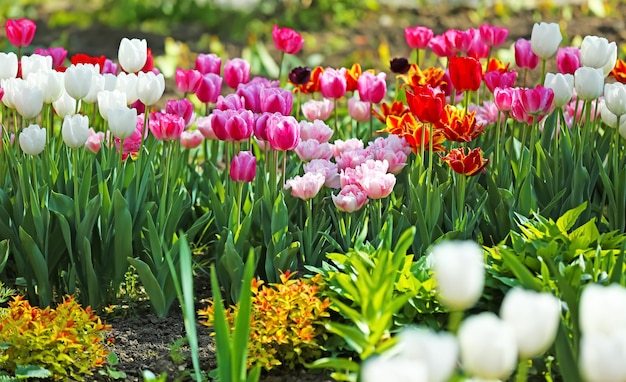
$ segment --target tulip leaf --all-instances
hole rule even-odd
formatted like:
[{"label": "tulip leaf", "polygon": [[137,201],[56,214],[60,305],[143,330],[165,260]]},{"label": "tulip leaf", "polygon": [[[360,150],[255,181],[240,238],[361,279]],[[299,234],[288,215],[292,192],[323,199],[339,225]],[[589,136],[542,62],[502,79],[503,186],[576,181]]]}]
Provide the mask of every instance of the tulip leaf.
[{"label": "tulip leaf", "polygon": [[158,317],[163,317],[167,315],[167,306],[163,290],[157,281],[148,264],[137,258],[130,257],[126,260],[136,269],[142,284],[144,287],[150,299],[150,301]]},{"label": "tulip leaf", "polygon": [[132,219],[125,200],[120,191],[116,189],[113,194],[114,222],[114,273],[114,282],[116,285],[123,280],[124,275],[128,268],[127,258],[132,256],[133,252],[132,247]]}]

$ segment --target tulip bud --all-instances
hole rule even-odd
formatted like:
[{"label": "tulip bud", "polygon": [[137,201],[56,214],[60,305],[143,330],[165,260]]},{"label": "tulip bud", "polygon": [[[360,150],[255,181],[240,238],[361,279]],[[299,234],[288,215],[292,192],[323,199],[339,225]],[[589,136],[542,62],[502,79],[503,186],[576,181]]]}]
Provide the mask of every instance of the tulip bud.
[{"label": "tulip bud", "polygon": [[611,57],[611,52],[617,48],[615,42],[609,43],[607,39],[602,37],[587,35],[584,38],[581,44],[580,51],[580,65],[595,68],[603,68],[607,63]]},{"label": "tulip bud", "polygon": [[204,136],[202,132],[198,130],[186,130],[181,133],[180,139],[181,147],[188,149],[192,149],[197,147],[201,144],[204,139]]},{"label": "tulip bud", "polygon": [[27,81],[27,86],[36,87],[42,90],[43,98],[43,103],[50,104],[58,99],[63,94],[64,78],[64,74],[53,70],[50,70],[46,72],[42,72],[32,73]]},{"label": "tulip bud", "polygon": [[20,147],[24,153],[31,155],[36,155],[43,151],[45,147],[46,141],[46,129],[39,126],[39,125],[33,124],[27,127],[21,131],[19,137],[19,141]]},{"label": "tulip bud", "polygon": [[579,362],[581,371],[586,381],[591,382],[620,382],[626,380],[626,330],[622,329],[611,334],[597,333],[584,333],[581,337]]},{"label": "tulip bud", "polygon": [[156,74],[153,72],[138,72],[137,93],[139,99],[143,104],[148,106],[153,105],[159,101],[163,94],[165,89],[165,84],[163,74]]},{"label": "tulip bud", "polygon": [[247,151],[242,151],[232,158],[230,172],[230,176],[233,181],[240,182],[251,182],[256,175],[256,158],[251,152]]},{"label": "tulip bud", "polygon": [[325,178],[324,175],[317,173],[306,173],[303,175],[287,180],[285,184],[285,189],[291,189],[291,194],[295,197],[305,200],[309,200],[313,198],[318,194],[325,182]]},{"label": "tulip bud", "polygon": [[434,37],[434,32],[429,28],[422,26],[416,26],[414,27],[409,27],[405,28],[405,39],[410,48],[415,49],[425,49],[428,47],[430,40]]},{"label": "tulip bud", "polygon": [[261,112],[275,113],[276,112],[286,115],[291,115],[293,104],[293,94],[291,91],[279,88],[262,88],[260,92],[260,100]]},{"label": "tulip bud", "polygon": [[537,56],[545,60],[555,55],[562,40],[562,36],[559,25],[558,23],[548,23],[542,22],[540,23],[535,23],[532,30],[531,37],[531,49]]},{"label": "tulip bud", "polygon": [[135,73],[140,71],[146,63],[148,56],[147,43],[145,39],[133,39],[123,38],[120,43],[118,53],[118,60],[123,70],[129,73]]},{"label": "tulip bud", "polygon": [[276,113],[268,117],[266,131],[268,139],[272,148],[283,151],[295,149],[300,141],[300,125],[294,117],[290,116],[286,116]]},{"label": "tulip bud", "polygon": [[110,110],[117,107],[127,106],[126,98],[126,94],[119,90],[107,91],[109,90],[104,90],[98,93],[98,109],[101,116],[104,120],[108,120],[109,109]]},{"label": "tulip bud", "polygon": [[130,137],[136,131],[137,117],[137,110],[133,108],[130,108],[124,105],[111,108],[108,112],[108,121],[109,129],[114,136],[118,138],[123,139]]},{"label": "tulip bud", "polygon": [[36,25],[34,21],[23,18],[15,20],[13,19],[6,20],[5,29],[6,35],[9,41],[13,46],[18,47],[24,47],[30,45],[34,37],[36,30]]},{"label": "tulip bud", "polygon": [[116,88],[126,94],[126,100],[128,106],[134,103],[138,100],[138,78],[137,74],[133,73],[128,74],[123,72],[117,75]]},{"label": "tulip bud", "polygon": [[534,69],[538,65],[539,58],[533,51],[531,47],[531,41],[524,39],[518,39],[514,45],[515,55],[515,59],[516,65],[520,68]]},{"label": "tulip bud", "polygon": [[345,186],[341,188],[340,192],[336,195],[332,194],[331,196],[334,204],[337,209],[344,212],[351,213],[360,210],[369,200],[367,196],[359,186],[352,184]]},{"label": "tulip bud", "polygon": [[583,66],[576,70],[574,77],[574,85],[578,99],[589,101],[597,99],[602,95],[604,88],[604,78],[602,68],[592,68]]},{"label": "tulip bud", "polygon": [[365,102],[370,102],[375,104],[381,102],[386,93],[386,81],[385,83],[386,74],[382,72],[377,75],[375,75],[369,72],[362,73],[357,82],[358,90],[360,99]]},{"label": "tulip bud", "polygon": [[320,86],[323,97],[337,99],[342,97],[346,93],[347,89],[347,82],[345,73],[347,69],[343,68],[339,69],[328,68],[320,75]]},{"label": "tulip bud", "polygon": [[574,87],[574,76],[570,74],[555,73],[546,73],[544,84],[545,87],[553,90],[554,94],[553,103],[555,107],[559,108],[570,102],[572,100]]},{"label": "tulip bud", "polygon": [[77,100],[82,99],[88,95],[90,89],[94,71],[94,66],[87,64],[79,64],[77,65],[70,65],[65,72],[64,84],[66,92],[73,98]]},{"label": "tulip bud", "polygon": [[16,54],[12,52],[7,53],[3,52],[0,52],[0,79],[16,78],[18,71],[18,58]]},{"label": "tulip bud", "polygon": [[212,73],[206,73],[200,80],[198,88],[196,91],[196,95],[201,102],[206,103],[216,103],[221,93],[222,89],[222,85],[223,79],[219,75]]},{"label": "tulip bud", "polygon": [[43,106],[43,92],[38,88],[23,86],[14,95],[13,101],[18,112],[24,119],[30,119],[35,117],[40,114]]},{"label": "tulip bud", "polygon": [[43,56],[35,54],[28,56],[22,56],[21,61],[21,73],[23,79],[27,80],[30,75],[31,74],[39,72],[47,72],[52,70],[52,57],[48,56]]},{"label": "tulip bud", "polygon": [[244,84],[249,82],[250,74],[250,64],[246,61],[240,58],[236,58],[227,60],[224,66],[224,80],[229,87],[235,90],[239,84]]},{"label": "tulip bud", "polygon": [[557,67],[559,72],[565,74],[573,74],[581,66],[580,59],[580,49],[575,47],[566,47],[564,48],[559,48],[557,52],[556,58],[557,62]]},{"label": "tulip bud", "polygon": [[148,126],[149,125],[150,130],[157,139],[162,140],[178,140],[184,130],[185,122],[183,118],[177,115],[166,113],[157,112],[150,114]]},{"label": "tulip bud", "polygon": [[215,74],[219,76],[221,71],[221,66],[222,62],[220,57],[215,54],[211,53],[212,54],[198,54],[198,55],[195,61],[195,70],[197,70],[204,75],[211,73]]},{"label": "tulip bud", "polygon": [[73,98],[63,89],[62,95],[57,100],[52,103],[54,110],[59,117],[64,118],[64,117],[74,115],[76,111],[77,101]]},{"label": "tulip bud", "polygon": [[68,53],[66,49],[62,47],[52,47],[50,48],[38,48],[34,50],[34,54],[45,56],[50,56],[52,60],[52,68],[55,69],[62,67],[67,57],[67,53]]},{"label": "tulip bud", "polygon": [[436,333],[432,331],[420,328],[410,327],[406,327],[398,334],[398,341],[395,347],[399,352],[398,356],[414,362],[423,362],[427,365],[428,375],[427,382],[444,382],[448,381],[456,369],[459,352],[459,348],[456,337],[449,333],[444,332]]},{"label": "tulip bud", "polygon": [[606,107],[614,114],[617,116],[623,116],[626,112],[626,84],[617,82],[615,83],[609,83],[605,84],[604,91],[604,99]]},{"label": "tulip bud", "polygon": [[300,34],[292,29],[287,27],[279,28],[278,25],[274,25],[272,32],[272,36],[274,44],[277,50],[284,52],[288,54],[295,54],[299,52],[302,48],[304,44],[304,40]]},{"label": "tulip bud", "polygon": [[67,146],[74,149],[84,146],[85,143],[89,135],[89,120],[87,116],[76,114],[72,116],[65,116],[62,125],[62,138]]},{"label": "tulip bud", "polygon": [[85,143],[85,148],[89,150],[94,153],[94,154],[99,152],[101,148],[102,144],[102,142],[104,139],[104,133],[102,132],[95,132],[94,128],[89,128],[89,135],[86,142]]},{"label": "tulip bud", "polygon": [[501,379],[506,380],[514,370],[518,357],[516,339],[513,329],[505,322],[501,320],[494,314],[490,312],[484,312],[464,319],[459,328],[458,335],[462,367],[472,376],[487,379]]},{"label": "tulip bud", "polygon": [[303,103],[301,106],[302,113],[309,121],[320,120],[324,120],[329,119],[331,115],[334,108],[334,103],[326,98],[322,100],[314,100],[312,99]]},{"label": "tulip bud", "polygon": [[483,290],[485,274],[483,255],[483,250],[478,244],[472,241],[446,241],[438,244],[432,249],[434,275],[438,285],[439,293],[439,298],[444,305],[453,310],[464,310],[473,306],[479,299]]}]

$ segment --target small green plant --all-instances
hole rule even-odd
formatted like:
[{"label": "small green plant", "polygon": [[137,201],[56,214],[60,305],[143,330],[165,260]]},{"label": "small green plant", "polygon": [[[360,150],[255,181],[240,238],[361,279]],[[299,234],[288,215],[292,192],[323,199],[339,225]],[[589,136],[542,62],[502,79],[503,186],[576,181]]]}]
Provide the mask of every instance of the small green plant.
[{"label": "small green plant", "polygon": [[[7,371],[0,371],[0,381],[6,382],[10,382],[22,380],[32,378],[47,378],[51,376],[51,373],[46,369],[41,367],[35,366],[27,366],[17,365],[14,376],[9,375]],[[0,349],[4,348],[6,346],[0,346]]]},{"label": "small green plant", "polygon": [[107,362],[108,366],[106,366],[105,370],[99,370],[99,374],[107,377],[114,380],[119,380],[124,379],[127,377],[125,372],[116,370],[115,366],[119,365],[119,359],[116,353],[110,352],[107,357]]},{"label": "small green plant", "polygon": [[17,375],[22,365],[43,368],[49,371],[55,380],[73,379],[82,382],[86,375],[92,375],[92,370],[101,367],[106,363],[108,352],[104,347],[105,333],[111,327],[102,323],[99,317],[88,307],[84,309],[71,297],[64,298],[63,302],[55,308],[44,308],[33,307],[21,296],[15,296],[7,308],[0,309],[0,336],[2,343],[0,350],[0,370]]},{"label": "small green plant", "polygon": [[0,304],[2,304],[8,301],[12,296],[16,295],[17,291],[11,288],[5,286],[5,284],[0,281]]}]

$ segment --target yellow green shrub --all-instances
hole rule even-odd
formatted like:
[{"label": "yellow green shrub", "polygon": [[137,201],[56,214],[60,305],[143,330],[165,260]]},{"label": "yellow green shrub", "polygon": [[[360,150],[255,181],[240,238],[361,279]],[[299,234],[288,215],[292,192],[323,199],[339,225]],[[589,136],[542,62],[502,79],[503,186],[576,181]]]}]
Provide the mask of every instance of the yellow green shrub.
[{"label": "yellow green shrub", "polygon": [[111,327],[102,323],[99,317],[88,307],[84,309],[71,297],[64,298],[63,302],[54,309],[49,307],[44,309],[33,307],[21,296],[17,296],[4,308],[0,308],[0,345],[0,369],[13,373],[19,365],[40,366],[50,371],[56,380],[66,380],[70,379],[81,381],[88,375],[92,375],[92,370],[104,364],[108,353],[104,346],[105,333]]},{"label": "yellow green shrub", "polygon": [[[253,279],[251,284],[252,296],[250,339],[248,343],[248,369],[257,363],[268,370],[280,365],[291,368],[317,358],[321,355],[321,347],[317,340],[323,333],[323,326],[319,320],[330,315],[327,311],[330,303],[328,298],[321,300],[319,294],[322,283],[322,276],[318,274],[310,279],[291,279],[294,273],[286,272],[280,276],[281,282],[264,285],[263,280]],[[212,327],[214,318],[213,301],[209,301],[209,307],[198,312],[199,316],[205,319],[202,323],[207,326]],[[229,307],[226,312],[231,328],[237,315],[238,305]]]}]

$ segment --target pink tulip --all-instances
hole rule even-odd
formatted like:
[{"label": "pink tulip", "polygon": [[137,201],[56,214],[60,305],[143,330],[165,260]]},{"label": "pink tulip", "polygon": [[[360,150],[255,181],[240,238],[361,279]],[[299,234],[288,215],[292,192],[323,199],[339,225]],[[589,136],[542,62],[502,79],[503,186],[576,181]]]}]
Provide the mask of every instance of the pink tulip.
[{"label": "pink tulip", "polygon": [[371,116],[371,112],[370,103],[368,102],[361,101],[355,97],[348,98],[348,112],[352,119],[358,122],[362,123],[370,120]]},{"label": "pink tulip", "polygon": [[502,28],[488,24],[484,24],[479,27],[479,32],[481,40],[487,45],[494,48],[498,47],[504,43],[507,39],[509,30],[506,28]]},{"label": "pink tulip", "polygon": [[104,132],[96,132],[93,128],[89,128],[89,135],[86,142],[85,143],[85,147],[94,153],[98,153],[100,150],[105,136]]},{"label": "pink tulip", "polygon": [[433,53],[439,57],[451,57],[455,55],[455,46],[447,39],[445,35],[438,35],[433,37],[430,41],[428,46],[433,52]]},{"label": "pink tulip", "polygon": [[364,142],[356,138],[352,138],[345,141],[341,140],[335,140],[332,146],[333,156],[337,159],[345,152],[356,150],[364,150]]},{"label": "pink tulip", "polygon": [[334,204],[338,210],[349,213],[352,213],[361,209],[366,205],[369,199],[363,190],[359,186],[355,185],[348,185],[343,187],[337,195],[331,195]]},{"label": "pink tulip", "polygon": [[155,137],[160,140],[178,140],[184,130],[185,122],[183,118],[177,115],[160,112],[156,112],[149,115],[149,123],[148,123],[150,130]]},{"label": "pink tulip", "polygon": [[62,47],[52,47],[47,49],[43,48],[38,48],[34,50],[34,54],[37,54],[43,56],[48,56],[52,57],[52,68],[55,69],[62,67],[67,57],[67,53],[68,53],[66,49]]},{"label": "pink tulip", "polygon": [[328,143],[321,143],[315,139],[310,139],[306,140],[301,140],[297,147],[295,149],[296,154],[297,154],[301,161],[306,162],[316,159],[324,159],[329,160],[332,156],[332,151]]},{"label": "pink tulip", "polygon": [[325,178],[324,175],[317,173],[305,173],[304,175],[295,177],[286,181],[285,185],[285,189],[291,189],[292,196],[305,200],[309,200],[313,198],[318,194],[325,182]]},{"label": "pink tulip", "polygon": [[251,182],[256,175],[256,158],[251,152],[247,151],[242,151],[232,158],[230,169],[230,176],[233,181],[240,182]]},{"label": "pink tulip", "polygon": [[506,120],[505,115],[501,113],[496,104],[492,101],[485,101],[480,105],[469,105],[469,111],[471,112],[476,111],[475,117],[477,124],[484,126],[495,124],[497,121],[499,116],[502,123]]},{"label": "pink tulip", "polygon": [[515,59],[516,65],[520,68],[534,69],[537,65],[539,61],[539,57],[535,54],[531,48],[531,41],[523,38],[517,40],[514,46],[515,52]]},{"label": "pink tulip", "polygon": [[267,135],[267,122],[269,118],[274,114],[271,113],[262,113],[258,114],[255,114],[254,136],[259,140],[264,141],[264,142],[268,140]]},{"label": "pink tulip", "polygon": [[175,81],[178,88],[181,92],[186,93],[196,93],[200,84],[202,77],[201,71],[193,70],[184,70],[180,68],[176,68],[175,77]]},{"label": "pink tulip", "polygon": [[197,129],[201,132],[205,139],[213,140],[217,140],[218,139],[213,130],[211,125],[210,116],[204,116],[197,119],[196,120],[196,125]]},{"label": "pink tulip", "polygon": [[410,48],[415,49],[425,49],[429,46],[429,41],[433,38],[434,32],[429,28],[422,26],[416,26],[414,27],[409,27],[405,28],[405,39]]},{"label": "pink tulip", "polygon": [[216,108],[220,110],[235,110],[246,109],[245,102],[244,98],[240,96],[235,93],[231,93],[224,97],[220,95],[218,96],[216,104]]},{"label": "pink tulip", "polygon": [[197,70],[204,75],[211,73],[215,74],[219,76],[221,71],[222,59],[215,54],[211,53],[212,54],[198,54],[195,61],[195,65],[194,69]]},{"label": "pink tulip", "polygon": [[334,103],[327,99],[324,99],[320,101],[312,99],[302,104],[301,109],[303,114],[309,121],[320,120],[327,120],[331,115],[334,108]]},{"label": "pink tulip", "polygon": [[314,159],[304,164],[303,167],[305,174],[310,172],[323,174],[325,178],[325,181],[324,185],[329,188],[340,188],[341,184],[340,181],[340,177],[337,164],[330,161],[326,159]]},{"label": "pink tulip", "polygon": [[461,53],[465,54],[469,51],[474,39],[474,34],[472,30],[467,30],[447,29],[443,34],[446,39],[449,43],[452,48],[452,52],[455,54]]},{"label": "pink tulip", "polygon": [[375,156],[377,151],[383,150],[385,151],[402,152],[408,156],[409,156],[412,150],[407,141],[403,138],[393,134],[386,137],[379,137],[374,140],[369,142],[366,149]]},{"label": "pink tulip", "polygon": [[285,116],[278,113],[274,113],[268,118],[266,128],[267,137],[272,149],[284,151],[289,150],[294,150],[300,142],[300,128],[299,124],[295,118],[291,116]]},{"label": "pink tulip", "polygon": [[407,162],[408,156],[405,152],[401,151],[397,151],[386,149],[371,151],[373,159],[377,161],[382,161],[388,163],[388,167],[387,171],[392,174],[397,175],[406,166]]},{"label": "pink tulip", "polygon": [[234,59],[227,60],[224,66],[224,74],[223,76],[226,83],[231,89],[236,89],[239,84],[244,84],[248,82],[250,77],[250,64],[243,59],[239,58],[232,58]]},{"label": "pink tulip", "polygon": [[361,73],[358,79],[357,84],[360,100],[366,102],[370,102],[376,104],[382,101],[386,93],[386,75],[383,71],[377,75],[375,75],[368,71]]},{"label": "pink tulip", "polygon": [[365,149],[357,149],[353,150],[347,150],[342,152],[339,157],[335,156],[335,160],[340,170],[344,170],[348,168],[356,168],[367,160],[372,159],[372,155],[370,151]]},{"label": "pink tulip", "polygon": [[474,58],[479,59],[488,58],[490,51],[490,46],[485,43],[484,42],[481,37],[479,30],[475,28],[471,28],[470,33],[472,34],[473,38],[467,51],[467,55]]},{"label": "pink tulip", "polygon": [[288,54],[295,54],[299,52],[302,48],[304,44],[304,40],[300,34],[292,29],[287,27],[279,28],[278,25],[274,25],[272,32],[272,36],[274,44],[277,50],[284,52]]},{"label": "pink tulip", "polygon": [[530,124],[539,121],[552,110],[553,106],[554,94],[553,90],[540,85],[535,88],[523,89],[517,89],[514,93],[511,109],[513,117],[518,121]]},{"label": "pink tulip", "polygon": [[193,104],[188,99],[184,98],[179,100],[173,99],[168,100],[166,104],[165,111],[167,113],[178,115],[184,119],[185,123],[185,127],[188,127],[192,124],[194,115],[195,113]]},{"label": "pink tulip", "polygon": [[117,75],[118,73],[118,65],[115,63],[110,59],[106,58],[103,65],[101,69],[101,74],[110,74]]},{"label": "pink tulip", "polygon": [[315,139],[320,142],[328,142],[333,134],[333,130],[325,123],[321,120],[315,120],[312,122],[300,121],[300,136],[301,140]]},{"label": "pink tulip", "polygon": [[204,138],[203,133],[199,130],[186,130],[181,133],[180,138],[180,143],[182,147],[188,149],[192,149],[198,147],[202,142]]},{"label": "pink tulip", "polygon": [[562,48],[559,48],[556,55],[557,67],[559,72],[563,74],[574,74],[577,69],[581,66],[580,57],[580,49],[576,47],[566,47]]},{"label": "pink tulip", "polygon": [[277,112],[285,115],[290,115],[293,107],[293,93],[288,90],[280,88],[270,87],[272,88],[265,88],[261,89],[261,112],[275,113]]},{"label": "pink tulip", "polygon": [[34,21],[24,18],[14,20],[16,19],[10,19],[6,21],[5,28],[7,38],[12,45],[16,47],[24,47],[30,45],[34,37],[36,30],[36,25]]},{"label": "pink tulip", "polygon": [[218,139],[225,141],[241,141],[246,140],[252,136],[254,125],[254,115],[251,111],[243,109],[237,110],[224,110],[214,109],[210,117],[210,122],[214,133]]},{"label": "pink tulip", "polygon": [[504,88],[512,87],[514,85],[517,78],[517,71],[510,71],[502,73],[498,70],[494,70],[484,74],[483,77],[485,83],[490,92],[494,92],[495,88],[499,87]]},{"label": "pink tulip", "polygon": [[375,170],[363,171],[361,178],[357,180],[359,185],[363,190],[364,192],[370,199],[381,199],[387,197],[392,192],[396,182],[396,178],[393,174]]},{"label": "pink tulip", "polygon": [[511,106],[513,99],[513,94],[517,91],[513,88],[498,88],[498,87],[494,89],[494,102],[499,111],[503,112],[507,112],[511,110]]},{"label": "pink tulip", "polygon": [[261,102],[262,98],[261,94],[264,88],[265,90],[265,85],[258,82],[252,82],[252,81],[245,84],[240,84],[236,90],[236,94],[241,97],[244,101],[244,105],[246,109],[250,110],[254,113],[259,113],[263,112]]},{"label": "pink tulip", "polygon": [[321,92],[323,97],[328,98],[337,99],[342,97],[346,93],[347,89],[347,82],[345,74],[346,70],[345,68],[338,69],[330,68],[326,68],[320,77],[320,84]]},{"label": "pink tulip", "polygon": [[201,102],[206,103],[216,103],[220,96],[222,89],[222,77],[216,74],[211,73],[207,73],[201,77],[198,86],[195,93],[197,97]]}]

